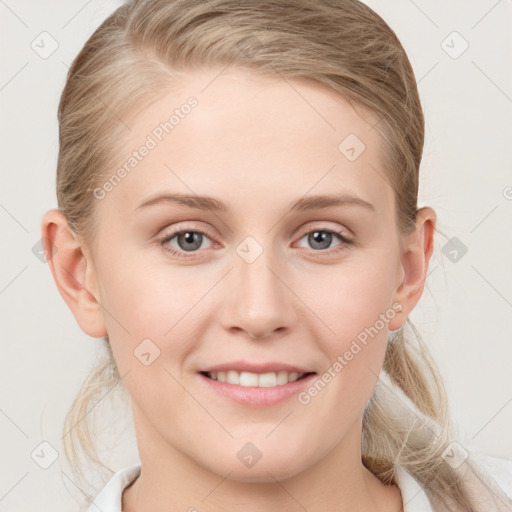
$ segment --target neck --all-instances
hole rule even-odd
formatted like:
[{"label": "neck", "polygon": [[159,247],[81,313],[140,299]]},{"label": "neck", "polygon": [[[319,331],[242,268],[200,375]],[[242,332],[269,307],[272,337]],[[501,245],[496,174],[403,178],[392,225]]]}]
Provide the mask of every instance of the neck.
[{"label": "neck", "polygon": [[397,512],[402,510],[401,494],[397,486],[386,486],[362,465],[360,449],[361,424],[355,424],[345,437],[322,459],[290,477],[281,479],[270,471],[263,471],[258,482],[249,482],[230,479],[228,474],[218,474],[198,464],[190,457],[172,447],[154,432],[147,428],[137,430],[138,443],[142,469],[139,477],[123,494],[122,512],[173,512],[177,510],[192,512],[226,512],[239,509],[242,503],[245,512],[294,510],[350,512],[368,511]]}]

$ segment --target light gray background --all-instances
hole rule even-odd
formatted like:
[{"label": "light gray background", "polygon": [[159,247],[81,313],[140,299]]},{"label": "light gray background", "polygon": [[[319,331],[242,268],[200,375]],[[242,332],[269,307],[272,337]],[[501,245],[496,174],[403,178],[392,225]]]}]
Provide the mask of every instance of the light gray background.
[{"label": "light gray background", "polygon": [[[416,74],[426,118],[426,142],[421,174],[420,205],[431,205],[438,213],[438,227],[450,237],[458,237],[468,251],[455,263],[442,250],[448,240],[438,233],[425,294],[411,317],[430,347],[445,378],[452,410],[463,439],[469,446],[493,456],[512,458],[512,271],[512,155],[512,102],[511,41],[512,1],[374,0],[366,2],[388,22],[405,46]],[[121,2],[56,0],[43,2],[0,0],[1,68],[0,72],[1,142],[0,222],[2,237],[0,276],[1,349],[0,446],[0,510],[5,512],[51,510],[58,512],[78,509],[70,492],[80,497],[64,458],[61,438],[64,416],[94,360],[100,341],[83,334],[59,294],[47,265],[36,258],[31,249],[39,241],[41,217],[46,210],[56,207],[55,178],[58,144],[57,107],[68,66],[94,29]],[[137,461],[131,418],[104,410],[127,431],[119,437],[117,451],[104,458],[116,469]],[[33,41],[39,44],[45,30],[59,43],[55,53],[42,59],[31,47]],[[31,457],[32,450],[49,457],[47,448],[36,447],[45,440],[60,454],[55,463],[43,470]],[[465,41],[470,45],[459,57]]]}]

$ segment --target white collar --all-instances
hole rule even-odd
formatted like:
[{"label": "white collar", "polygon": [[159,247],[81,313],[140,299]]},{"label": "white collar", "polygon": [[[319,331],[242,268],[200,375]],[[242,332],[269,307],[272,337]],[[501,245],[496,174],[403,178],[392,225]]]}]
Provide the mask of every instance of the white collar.
[{"label": "white collar", "polygon": [[[139,476],[141,469],[140,463],[123,468],[115,473],[90,505],[87,512],[121,512],[121,504],[122,494],[125,488],[135,480]],[[425,493],[413,477],[403,469],[398,468],[397,473],[397,484],[402,494],[402,498],[404,506],[403,512],[432,512],[431,506]]]}]

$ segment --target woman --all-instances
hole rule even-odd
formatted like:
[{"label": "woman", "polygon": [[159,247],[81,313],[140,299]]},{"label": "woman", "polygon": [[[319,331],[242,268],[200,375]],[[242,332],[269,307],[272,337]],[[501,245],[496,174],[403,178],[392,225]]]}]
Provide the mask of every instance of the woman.
[{"label": "woman", "polygon": [[116,10],[92,35],[71,66],[59,107],[60,143],[57,179],[58,210],[48,211],[43,220],[43,237],[49,241],[50,267],[60,291],[83,331],[104,340],[108,359],[86,382],[67,419],[65,440],[72,464],[75,437],[87,448],[86,425],[80,423],[89,401],[121,380],[130,397],[141,463],[116,472],[88,510],[143,512],[159,510],[352,510],[378,511],[510,510],[508,497],[452,436],[441,378],[408,318],[422,295],[433,245],[436,216],[433,208],[417,206],[418,176],[424,141],[424,120],[412,67],[396,35],[376,13],[358,1],[153,0],[128,2]]}]

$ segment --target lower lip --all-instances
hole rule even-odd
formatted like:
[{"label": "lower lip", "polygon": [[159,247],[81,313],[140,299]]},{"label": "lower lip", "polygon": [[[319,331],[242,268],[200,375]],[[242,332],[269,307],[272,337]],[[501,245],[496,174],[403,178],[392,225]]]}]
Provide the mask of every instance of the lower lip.
[{"label": "lower lip", "polygon": [[311,374],[301,379],[285,384],[272,387],[248,387],[221,382],[210,378],[200,373],[199,376],[212,390],[237,402],[244,405],[259,407],[271,406],[287,399],[297,394],[310,384],[317,375]]}]

